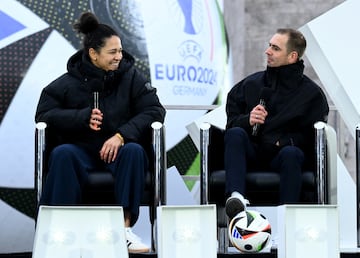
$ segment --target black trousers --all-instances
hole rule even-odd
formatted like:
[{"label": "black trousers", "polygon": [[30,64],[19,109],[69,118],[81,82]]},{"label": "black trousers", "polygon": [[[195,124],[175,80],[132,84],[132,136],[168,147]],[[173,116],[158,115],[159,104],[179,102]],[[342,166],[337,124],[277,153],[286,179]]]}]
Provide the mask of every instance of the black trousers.
[{"label": "black trousers", "polygon": [[269,170],[278,172],[280,175],[280,203],[295,203],[299,201],[302,181],[302,168],[304,161],[304,154],[302,150],[295,146],[285,146],[281,148],[274,158],[270,160],[269,164],[260,164],[264,159],[259,157],[254,145],[251,141],[246,131],[238,126],[225,131],[224,141],[225,147],[224,159],[226,174],[226,193],[230,194],[235,191],[245,195],[246,186],[245,179],[246,173],[250,173],[259,167],[267,166]]},{"label": "black trousers", "polygon": [[40,203],[43,205],[74,205],[82,203],[82,190],[88,179],[88,171],[92,170],[98,167],[100,162],[106,169],[110,170],[115,180],[115,197],[118,205],[131,212],[131,216],[132,224],[134,224],[138,217],[140,204],[144,188],[146,172],[148,168],[148,159],[146,153],[141,145],[134,143],[128,143],[120,148],[115,161],[110,163],[105,163],[96,158],[81,147],[71,144],[65,144],[57,146],[52,152],[49,159],[49,169]]}]

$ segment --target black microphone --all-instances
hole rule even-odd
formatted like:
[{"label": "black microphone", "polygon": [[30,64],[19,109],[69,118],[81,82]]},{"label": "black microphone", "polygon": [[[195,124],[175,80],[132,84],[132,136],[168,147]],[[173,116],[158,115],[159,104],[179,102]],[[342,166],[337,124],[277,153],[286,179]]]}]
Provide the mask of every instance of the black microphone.
[{"label": "black microphone", "polygon": [[91,79],[93,80],[89,81],[89,86],[93,93],[93,104],[94,102],[93,108],[95,108],[99,109],[99,91],[100,93],[103,89],[103,81],[102,81],[98,79]]},{"label": "black microphone", "polygon": [[[269,99],[272,93],[272,89],[267,87],[263,87],[261,90],[260,95],[260,99],[259,104],[263,106],[264,108],[266,105],[266,103]],[[256,123],[253,127],[252,134],[253,136],[257,136],[258,131],[260,126],[260,124]]]}]

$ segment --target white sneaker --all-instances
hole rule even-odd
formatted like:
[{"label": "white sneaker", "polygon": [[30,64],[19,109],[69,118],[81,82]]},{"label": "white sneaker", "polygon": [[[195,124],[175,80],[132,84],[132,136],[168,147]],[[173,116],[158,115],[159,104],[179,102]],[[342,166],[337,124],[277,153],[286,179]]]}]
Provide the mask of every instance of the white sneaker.
[{"label": "white sneaker", "polygon": [[128,250],[129,253],[145,253],[150,251],[150,248],[142,242],[140,237],[133,233],[130,227],[126,227],[125,230],[125,234]]},{"label": "white sneaker", "polygon": [[245,210],[247,205],[249,204],[249,201],[243,197],[244,196],[239,193],[235,192],[227,199],[225,206],[227,216],[231,219],[234,217],[239,213]]}]

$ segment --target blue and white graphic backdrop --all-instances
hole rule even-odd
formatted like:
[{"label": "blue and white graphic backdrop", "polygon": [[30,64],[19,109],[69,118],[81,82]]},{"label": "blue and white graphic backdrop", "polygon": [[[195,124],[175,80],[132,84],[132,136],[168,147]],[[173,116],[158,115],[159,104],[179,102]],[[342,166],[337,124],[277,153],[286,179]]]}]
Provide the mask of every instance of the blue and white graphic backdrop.
[{"label": "blue and white graphic backdrop", "polygon": [[[73,32],[72,25],[82,12],[90,10],[96,14],[102,22],[111,25],[119,31],[125,49],[135,56],[137,67],[150,77],[159,94],[161,101],[166,105],[199,105],[219,103],[227,72],[228,50],[221,8],[217,0],[153,0],[149,1],[127,0],[60,0],[56,1],[40,0],[1,0],[0,5],[0,152],[1,157],[0,168],[0,253],[9,253],[31,251],[34,237],[34,197],[34,116],[37,102],[42,88],[66,71],[66,61],[81,45],[81,39]],[[191,145],[185,126],[207,111],[169,111],[166,118],[168,150],[182,149],[179,156],[173,155],[172,163],[187,165],[178,170],[184,174],[194,162],[196,151]]]}]

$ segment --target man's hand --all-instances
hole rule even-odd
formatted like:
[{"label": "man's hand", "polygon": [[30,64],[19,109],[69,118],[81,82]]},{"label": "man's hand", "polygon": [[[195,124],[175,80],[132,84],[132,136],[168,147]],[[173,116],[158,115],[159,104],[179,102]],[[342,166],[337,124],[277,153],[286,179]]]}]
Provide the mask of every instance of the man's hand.
[{"label": "man's hand", "polygon": [[265,107],[259,104],[260,105],[255,106],[251,112],[250,111],[249,122],[251,126],[252,126],[256,124],[264,124],[266,118],[268,114],[268,113],[265,108]]}]

